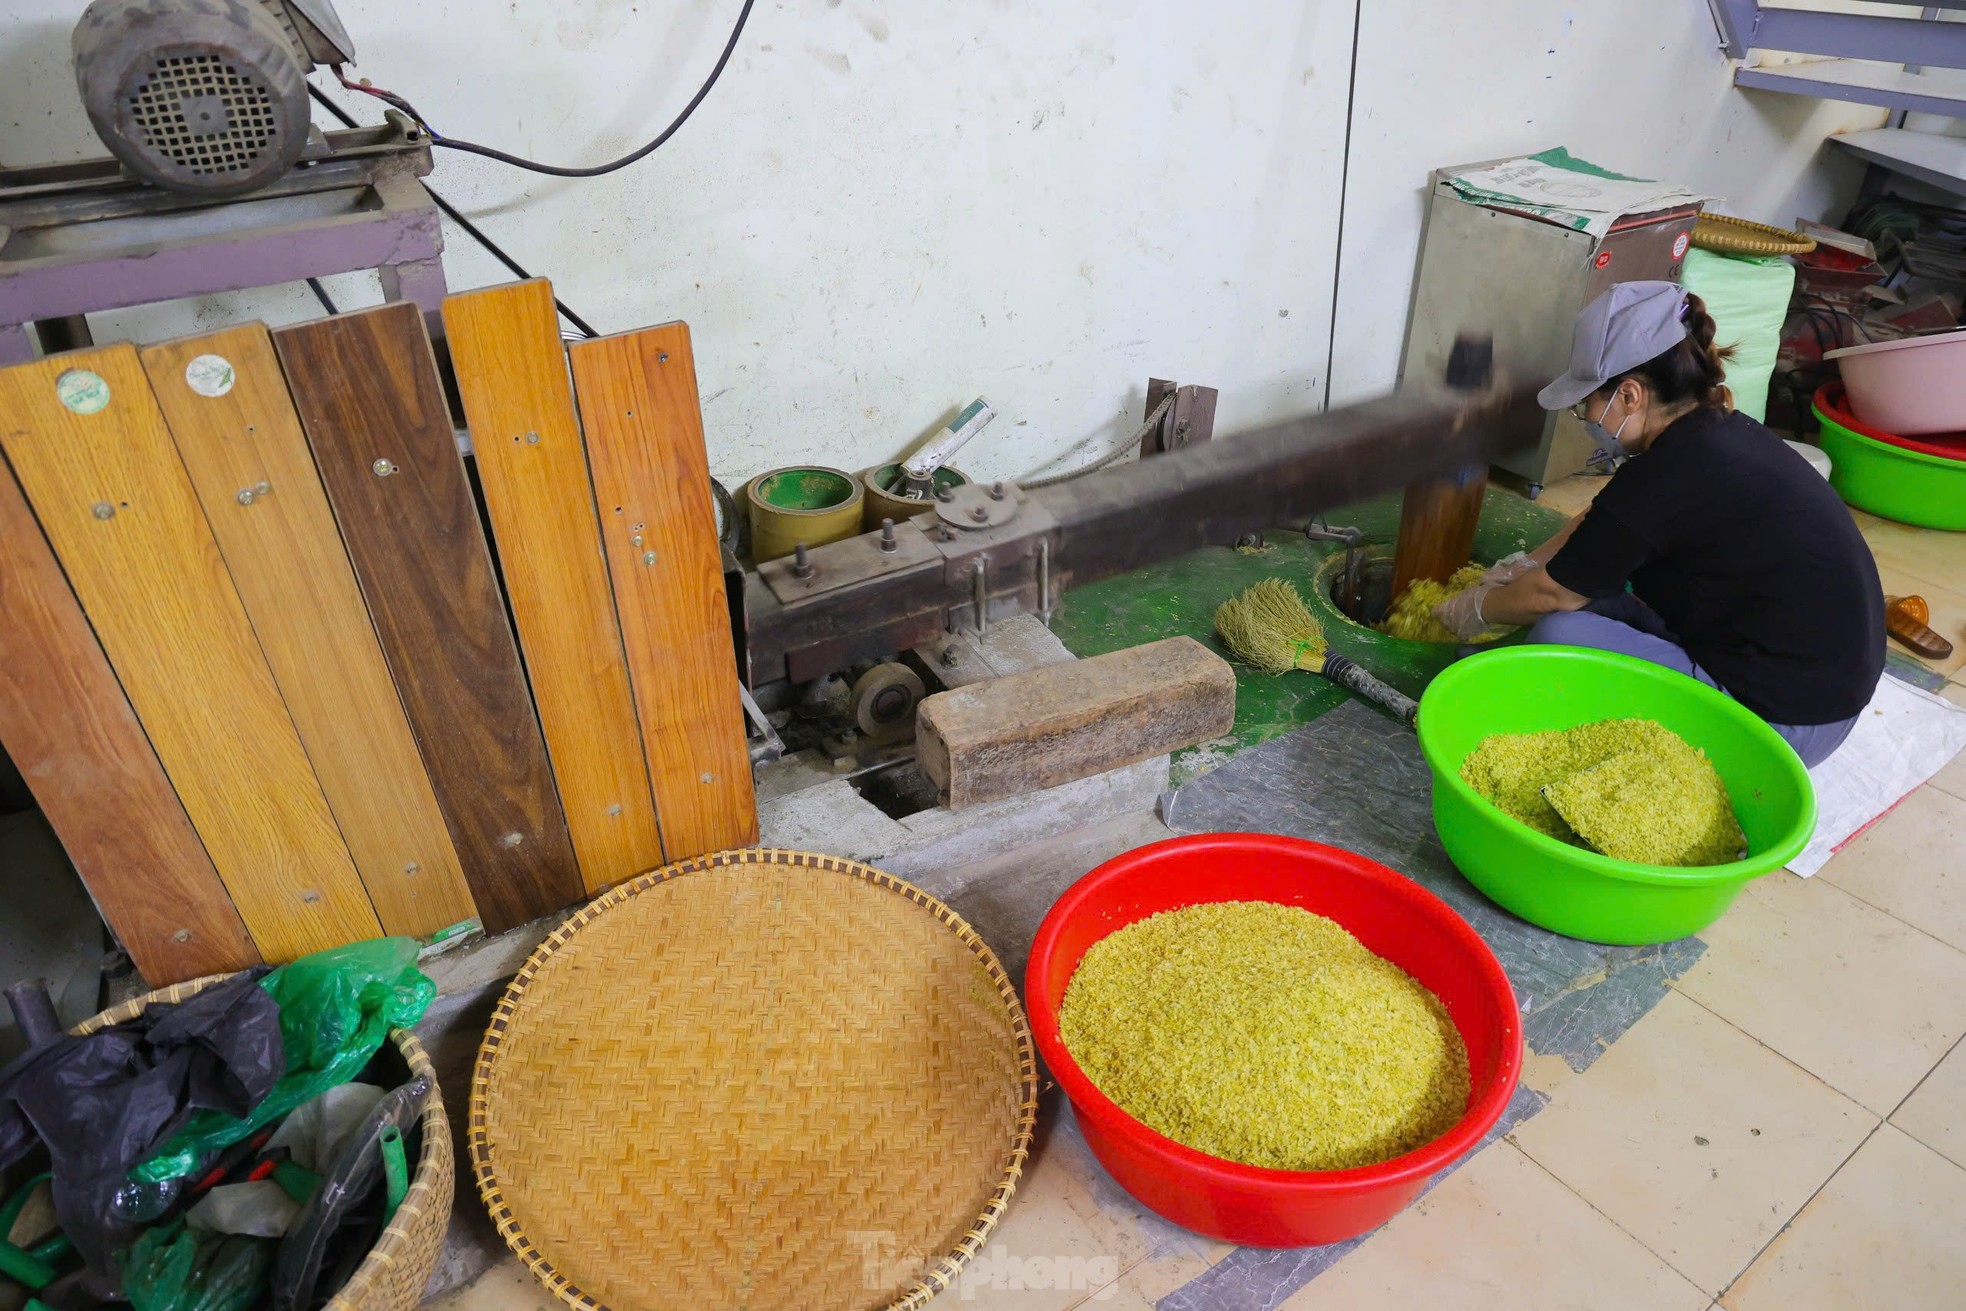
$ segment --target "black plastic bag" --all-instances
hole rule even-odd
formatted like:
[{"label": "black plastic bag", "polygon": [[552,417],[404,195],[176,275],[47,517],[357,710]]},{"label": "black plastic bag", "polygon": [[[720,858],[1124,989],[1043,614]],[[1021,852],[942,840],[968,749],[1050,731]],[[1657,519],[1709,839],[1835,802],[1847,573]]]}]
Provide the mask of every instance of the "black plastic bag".
[{"label": "black plastic bag", "polygon": [[150,1155],[201,1107],[243,1117],[268,1094],[286,1066],[278,1003],[256,984],[261,972],[244,974],[208,988],[181,1003],[153,1005],[131,1022],[82,1037],[66,1035],[32,1049],[0,1073],[0,1168],[22,1157],[39,1141],[47,1145],[52,1160],[53,1196],[58,1222],[93,1271],[112,1273],[111,1253],[130,1242],[137,1227],[118,1219],[114,1200],[130,1169]]}]

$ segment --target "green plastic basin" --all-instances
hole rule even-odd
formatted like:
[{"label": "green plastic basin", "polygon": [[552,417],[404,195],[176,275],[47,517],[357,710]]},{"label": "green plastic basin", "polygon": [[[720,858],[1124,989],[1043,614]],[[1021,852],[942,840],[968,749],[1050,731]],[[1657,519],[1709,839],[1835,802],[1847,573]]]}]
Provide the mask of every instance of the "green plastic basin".
[{"label": "green plastic basin", "polygon": [[[1430,685],[1420,703],[1417,731],[1432,773],[1434,821],[1446,852],[1476,888],[1508,910],[1552,932],[1589,941],[1629,945],[1665,942],[1693,934],[1718,918],[1750,879],[1784,866],[1813,834],[1817,810],[1811,781],[1798,756],[1763,720],[1724,694],[1675,671],[1622,655],[1571,647],[1532,645],[1482,652],[1450,666]],[[1474,792],[1460,777],[1461,762],[1486,736],[1563,729],[1593,721],[1632,717],[1653,719],[1707,752],[1725,782],[1748,842],[1747,859],[1703,868],[1662,867],[1612,859],[1544,835],[1510,818]]]},{"label": "green plastic basin", "polygon": [[1854,431],[1828,416],[1819,405],[1814,411],[1821,425],[1821,445],[1832,462],[1831,485],[1849,505],[1882,517],[1917,526],[1952,531],[1966,530],[1966,460],[1952,459],[1881,442]]}]

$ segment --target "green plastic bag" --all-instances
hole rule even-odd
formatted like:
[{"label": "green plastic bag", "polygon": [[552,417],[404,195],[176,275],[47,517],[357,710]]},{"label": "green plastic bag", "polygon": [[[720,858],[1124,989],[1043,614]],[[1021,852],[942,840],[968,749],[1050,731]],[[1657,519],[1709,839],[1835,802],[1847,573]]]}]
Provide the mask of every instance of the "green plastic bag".
[{"label": "green plastic bag", "polygon": [[1736,409],[1759,421],[1765,419],[1766,404],[1796,273],[1794,265],[1783,256],[1761,257],[1720,254],[1695,248],[1687,252],[1682,272],[1682,285],[1701,297],[1716,325],[1716,345],[1735,347],[1735,356],[1726,367],[1726,381],[1733,394]]},{"label": "green plastic bag", "polygon": [[134,1311],[243,1311],[258,1301],[266,1290],[276,1242],[268,1239],[192,1231],[180,1220],[150,1228],[138,1237],[124,1261],[123,1287]]},{"label": "green plastic bag", "polygon": [[392,1027],[411,1027],[421,1018],[435,996],[435,984],[415,966],[419,944],[407,936],[364,941],[308,955],[268,974],[259,984],[279,1003],[286,1072],[245,1119],[202,1108],[156,1154],[130,1172],[133,1179],[152,1184],[194,1173],[207,1157],[277,1119],[328,1088],[351,1081],[370,1060]]}]

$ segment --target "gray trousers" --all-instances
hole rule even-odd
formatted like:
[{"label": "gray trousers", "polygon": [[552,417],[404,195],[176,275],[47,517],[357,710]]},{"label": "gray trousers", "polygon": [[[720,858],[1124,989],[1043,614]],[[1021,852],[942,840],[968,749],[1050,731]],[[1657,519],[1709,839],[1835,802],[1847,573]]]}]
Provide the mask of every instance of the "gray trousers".
[{"label": "gray trousers", "polygon": [[[1621,653],[1671,668],[1721,690],[1726,691],[1672,636],[1657,613],[1629,593],[1591,602],[1584,610],[1551,614],[1537,622],[1528,633],[1527,642],[1578,646]],[[1833,754],[1849,735],[1857,720],[1855,716],[1835,723],[1816,725],[1770,725],[1798,754],[1806,766],[1812,768]]]}]

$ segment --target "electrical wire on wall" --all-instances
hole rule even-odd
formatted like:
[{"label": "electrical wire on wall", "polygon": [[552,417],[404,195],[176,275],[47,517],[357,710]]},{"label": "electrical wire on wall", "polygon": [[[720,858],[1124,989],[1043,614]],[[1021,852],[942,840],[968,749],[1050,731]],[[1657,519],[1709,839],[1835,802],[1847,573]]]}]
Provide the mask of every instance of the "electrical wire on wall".
[{"label": "electrical wire on wall", "polygon": [[635,163],[666,143],[688,120],[718,81],[736,48],[755,1],[745,0],[721,53],[709,75],[680,113],[654,138],[633,151],[607,163],[591,166],[561,166],[541,163],[488,146],[439,133],[405,97],[363,81],[351,81],[339,63],[333,68],[343,87],[381,100],[414,119],[430,136],[434,146],[471,153],[534,172],[560,177],[583,178],[602,176]]},{"label": "electrical wire on wall", "polygon": [[[540,163],[474,142],[440,134],[406,97],[363,80],[350,80],[342,64],[332,66],[337,79],[344,88],[377,99],[411,119],[428,136],[433,146],[471,153],[542,174],[574,178],[601,177],[641,160],[667,142],[688,120],[716,84],[734,52],[756,0],[744,0],[737,18],[711,73],[679,114],[654,138],[637,149],[608,163],[586,167],[566,167]],[[532,275],[428,184],[424,188],[441,211],[521,280]],[[589,323],[556,297],[557,310],[577,331],[561,333],[564,339],[577,340],[599,335]],[[359,126],[349,113],[310,82],[310,96],[349,128]],[[332,303],[317,282],[309,281],[316,295],[332,309]]]},{"label": "electrical wire on wall", "polygon": [[[534,276],[433,188],[426,183],[425,190],[443,214],[450,219],[492,255],[517,278],[524,280]],[[556,296],[555,305],[560,315],[578,331],[574,334],[562,333],[563,338],[576,340],[597,337],[598,333],[587,321]],[[348,128],[360,126],[355,119],[311,82],[308,87],[311,97]],[[320,287],[315,285],[315,293],[332,312],[332,303]]]}]

